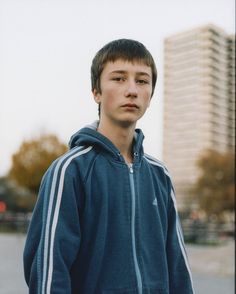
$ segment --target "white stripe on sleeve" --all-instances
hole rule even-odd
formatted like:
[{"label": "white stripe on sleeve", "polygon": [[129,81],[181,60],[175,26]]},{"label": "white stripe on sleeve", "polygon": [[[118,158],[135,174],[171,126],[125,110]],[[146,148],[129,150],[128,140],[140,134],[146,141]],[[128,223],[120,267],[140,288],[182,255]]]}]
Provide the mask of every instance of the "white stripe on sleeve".
[{"label": "white stripe on sleeve", "polygon": [[[49,203],[47,217],[45,233],[44,255],[43,266],[42,294],[46,293],[50,294],[51,284],[52,280],[53,266],[53,251],[56,226],[57,226],[59,212],[64,182],[64,178],[66,169],[72,160],[77,157],[88,152],[93,148],[91,146],[79,152],[83,147],[78,147],[73,153],[69,153],[64,156],[59,160],[55,169],[53,177],[51,190],[49,198]],[[59,176],[59,186],[56,198],[56,203],[55,207],[54,214],[52,213],[52,209],[55,193],[57,180]],[[50,229],[50,222],[51,218],[53,218],[51,230]],[[59,170],[62,165],[61,173],[59,174]],[[49,242],[49,236],[51,236],[51,242]],[[47,256],[49,252],[49,257]]]}]

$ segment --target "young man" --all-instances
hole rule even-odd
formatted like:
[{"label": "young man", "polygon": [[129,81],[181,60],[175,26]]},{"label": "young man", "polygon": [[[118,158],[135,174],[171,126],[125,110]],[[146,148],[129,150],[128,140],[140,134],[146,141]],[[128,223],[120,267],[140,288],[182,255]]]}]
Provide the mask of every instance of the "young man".
[{"label": "young man", "polygon": [[169,174],[162,163],[143,153],[142,142],[144,137],[140,129],[135,129],[137,121],[141,118],[149,106],[154,90],[157,76],[155,64],[149,51],[139,42],[122,38],[112,42],[103,47],[94,58],[91,69],[92,89],[95,101],[99,104],[100,121],[82,129],[73,136],[70,142],[70,151],[54,162],[44,176],[29,230],[24,253],[25,277],[31,294],[135,294],[169,294],[193,294],[192,282],[176,208],[174,192]]}]

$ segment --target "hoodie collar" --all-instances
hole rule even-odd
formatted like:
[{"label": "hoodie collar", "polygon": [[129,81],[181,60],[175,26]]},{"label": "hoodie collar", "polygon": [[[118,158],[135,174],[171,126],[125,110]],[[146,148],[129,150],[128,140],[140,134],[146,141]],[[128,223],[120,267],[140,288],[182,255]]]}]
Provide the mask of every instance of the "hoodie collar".
[{"label": "hoodie collar", "polygon": [[[69,147],[72,148],[79,145],[91,145],[96,146],[101,149],[107,152],[120,161],[124,161],[119,151],[115,145],[106,137],[97,131],[99,121],[96,121],[91,124],[87,125],[72,136],[69,143]],[[143,148],[142,144],[143,142],[144,136],[140,128],[135,130],[134,139],[133,149],[134,161],[135,161],[139,160],[143,155]]]}]

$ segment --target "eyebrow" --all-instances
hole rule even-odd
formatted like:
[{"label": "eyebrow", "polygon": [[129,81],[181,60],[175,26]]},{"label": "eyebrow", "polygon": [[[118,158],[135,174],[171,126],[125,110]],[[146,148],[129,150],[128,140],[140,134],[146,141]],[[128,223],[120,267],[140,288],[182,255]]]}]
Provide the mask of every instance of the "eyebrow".
[{"label": "eyebrow", "polygon": [[[112,74],[117,73],[120,74],[127,74],[127,71],[123,70],[116,70],[109,73]],[[148,73],[144,72],[137,72],[137,75],[143,75],[147,76],[151,78],[151,77]]]}]

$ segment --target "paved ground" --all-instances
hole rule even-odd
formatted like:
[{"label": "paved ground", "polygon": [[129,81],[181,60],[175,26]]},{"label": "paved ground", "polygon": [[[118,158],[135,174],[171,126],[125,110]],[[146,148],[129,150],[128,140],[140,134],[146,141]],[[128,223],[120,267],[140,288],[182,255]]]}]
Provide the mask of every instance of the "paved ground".
[{"label": "paved ground", "polygon": [[235,246],[233,240],[231,240],[219,246],[208,246],[188,245],[187,249],[189,261],[193,276],[193,282],[196,294],[235,294],[235,282],[234,278],[235,266]]},{"label": "paved ground", "polygon": [[234,260],[235,260],[234,255],[235,246],[233,240],[229,240],[221,245],[215,246],[210,246],[188,245],[187,249],[190,265],[193,272],[200,273],[208,273],[216,275],[227,276],[233,276],[235,267]]},{"label": "paved ground", "polygon": [[[222,245],[214,247],[190,245],[187,246],[187,249],[191,270],[192,268],[194,285],[196,294],[234,294],[234,243],[232,240]],[[23,245],[24,247],[25,236],[17,234],[0,234],[0,294],[27,294],[27,288],[25,284],[23,276],[22,255]]]}]

